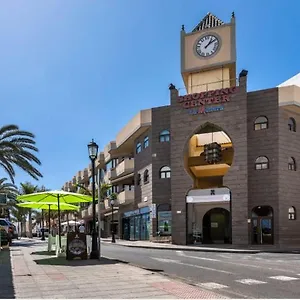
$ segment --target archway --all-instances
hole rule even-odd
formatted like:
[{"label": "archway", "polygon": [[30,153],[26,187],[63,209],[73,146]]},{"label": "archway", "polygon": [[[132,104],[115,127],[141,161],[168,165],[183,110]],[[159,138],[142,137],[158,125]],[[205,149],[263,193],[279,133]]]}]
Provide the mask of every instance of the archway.
[{"label": "archway", "polygon": [[[188,139],[185,147],[184,156],[184,165],[187,172],[193,180],[193,185],[191,190],[187,192],[186,202],[187,204],[187,243],[195,243],[203,241],[206,243],[227,243],[231,242],[231,194],[230,187],[225,188],[229,191],[224,191],[224,187],[223,179],[232,165],[234,154],[233,144],[228,134],[220,126],[207,122],[196,129]],[[204,215],[206,211],[211,211],[211,217],[209,212],[205,217]],[[216,220],[212,222],[212,226],[210,220],[211,218]]]},{"label": "archway", "polygon": [[195,131],[190,137],[187,142],[184,153],[184,161],[185,169],[194,181],[193,188],[203,189],[208,188],[214,188],[223,186],[223,177],[228,171],[233,161],[233,157],[234,153],[233,146],[231,139],[227,133],[222,128],[217,125],[207,122]]},{"label": "archway", "polygon": [[217,207],[210,210],[204,215],[203,220],[203,243],[230,243],[230,215],[229,211],[223,208]]},{"label": "archway", "polygon": [[270,206],[257,206],[252,209],[251,218],[251,236],[252,244],[258,244],[256,245],[267,244],[273,244],[274,240],[273,219],[273,208]]}]

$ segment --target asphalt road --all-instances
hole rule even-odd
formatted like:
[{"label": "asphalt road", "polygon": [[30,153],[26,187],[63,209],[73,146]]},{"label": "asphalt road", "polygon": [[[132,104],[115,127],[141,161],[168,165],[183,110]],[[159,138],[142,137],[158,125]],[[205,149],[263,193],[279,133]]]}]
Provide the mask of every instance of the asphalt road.
[{"label": "asphalt road", "polygon": [[189,252],[171,250],[149,249],[133,248],[105,243],[101,243],[101,254],[106,257],[118,259],[144,268],[151,269],[162,272],[169,276],[175,277],[188,282],[231,298],[300,298],[300,254],[287,254],[271,253],[249,254],[224,253],[202,252]]}]

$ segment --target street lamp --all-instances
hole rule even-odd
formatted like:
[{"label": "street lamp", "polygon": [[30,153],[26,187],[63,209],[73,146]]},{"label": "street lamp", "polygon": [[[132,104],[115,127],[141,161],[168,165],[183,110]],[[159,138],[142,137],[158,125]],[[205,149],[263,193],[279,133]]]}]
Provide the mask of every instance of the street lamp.
[{"label": "street lamp", "polygon": [[93,207],[92,205],[93,211],[92,234],[92,250],[90,256],[91,259],[98,259],[99,257],[99,253],[97,243],[96,221],[96,216],[95,195],[95,160],[97,157],[98,149],[98,145],[92,140],[88,145],[89,158],[91,159],[92,165],[92,189]]},{"label": "street lamp", "polygon": [[113,225],[114,221],[114,212],[115,198],[116,198],[114,194],[112,194],[110,200],[111,198],[110,203],[112,210],[111,228],[112,237],[112,241],[110,242],[114,243],[116,242],[115,239],[114,224]]}]

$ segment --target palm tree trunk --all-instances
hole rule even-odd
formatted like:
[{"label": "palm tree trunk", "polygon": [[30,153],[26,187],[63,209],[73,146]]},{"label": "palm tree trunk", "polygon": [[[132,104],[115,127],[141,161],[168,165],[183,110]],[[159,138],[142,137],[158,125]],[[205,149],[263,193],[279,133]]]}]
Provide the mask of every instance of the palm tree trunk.
[{"label": "palm tree trunk", "polygon": [[29,221],[28,225],[29,223],[29,232],[28,237],[31,238],[32,238],[32,215],[31,210],[30,208],[28,215]]}]

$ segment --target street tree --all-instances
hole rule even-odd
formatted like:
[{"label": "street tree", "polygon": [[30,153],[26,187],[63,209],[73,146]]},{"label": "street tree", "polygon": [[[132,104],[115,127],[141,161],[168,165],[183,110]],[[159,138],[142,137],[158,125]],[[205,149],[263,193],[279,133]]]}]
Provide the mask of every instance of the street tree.
[{"label": "street tree", "polygon": [[39,170],[35,166],[34,164],[41,165],[40,160],[34,154],[38,152],[38,148],[35,145],[35,137],[33,133],[19,129],[18,125],[6,125],[0,128],[0,167],[2,167],[8,175],[12,182],[14,183],[15,171],[16,166],[20,168],[30,175],[34,179],[38,180],[42,175]]}]

